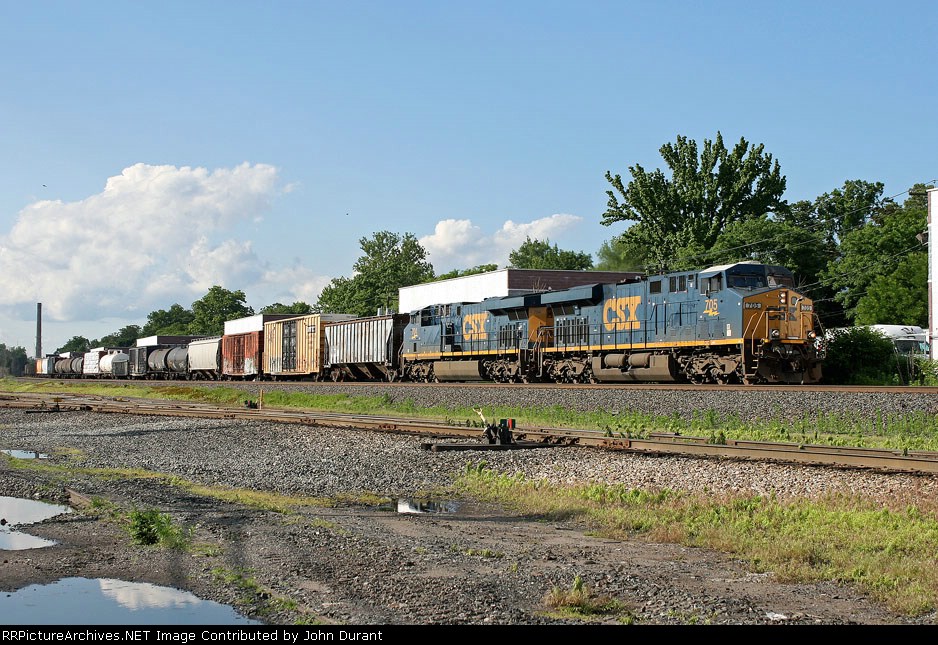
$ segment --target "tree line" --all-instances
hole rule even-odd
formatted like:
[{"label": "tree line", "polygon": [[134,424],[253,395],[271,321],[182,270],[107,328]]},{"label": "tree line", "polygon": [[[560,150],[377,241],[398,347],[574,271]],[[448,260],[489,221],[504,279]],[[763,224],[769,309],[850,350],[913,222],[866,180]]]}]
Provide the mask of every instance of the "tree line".
[{"label": "tree line", "polygon": [[[590,252],[562,250],[554,242],[529,237],[509,255],[508,266],[513,268],[660,272],[697,269],[744,260],[787,266],[795,274],[798,288],[814,300],[819,319],[825,328],[880,323],[928,326],[926,219],[926,184],[917,183],[899,196],[885,196],[883,183],[854,179],[813,199],[790,203],[784,199],[786,179],[777,160],[761,144],[753,145],[744,138],[727,148],[719,131],[714,139],[698,143],[681,135],[659,149],[666,168],[649,171],[637,164],[628,167],[631,178],[626,184],[621,175],[607,170],[607,210],[599,216],[605,226],[624,228],[599,246],[595,263]],[[93,346],[132,347],[137,338],[155,335],[221,335],[225,321],[259,313],[348,313],[364,316],[398,308],[398,288],[499,269],[493,263],[437,274],[414,234],[380,231],[359,240],[362,254],[353,265],[352,275],[333,278],[314,303],[270,304],[256,312],[246,304],[245,292],[216,285],[188,307],[177,304],[150,313],[144,326],[130,325],[94,341],[77,335],[55,352],[86,351]]]}]

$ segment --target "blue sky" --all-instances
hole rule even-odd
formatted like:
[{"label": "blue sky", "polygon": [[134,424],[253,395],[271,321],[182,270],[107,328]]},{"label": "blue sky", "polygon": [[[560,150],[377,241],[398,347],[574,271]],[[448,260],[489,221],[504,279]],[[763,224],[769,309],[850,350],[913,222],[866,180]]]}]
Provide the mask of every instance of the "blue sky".
[{"label": "blue sky", "polygon": [[4,153],[0,158],[0,343],[35,348],[35,302],[43,302],[43,350],[51,351],[76,334],[95,339],[177,302],[187,307],[215,284],[246,291],[250,306],[315,299],[333,277],[350,276],[361,239],[381,230],[417,235],[438,272],[493,262],[505,267],[509,253],[529,236],[590,254],[623,229],[599,224],[606,205],[606,170],[630,178],[628,167],[664,168],[658,148],[682,135],[700,142],[721,133],[729,146],[743,136],[775,157],[787,179],[787,200],[813,199],[851,179],[882,181],[888,196],[937,177],[934,70],[938,9],[934,2],[628,2],[434,2],[204,1],[144,3],[2,0],[0,31],[0,117]]}]

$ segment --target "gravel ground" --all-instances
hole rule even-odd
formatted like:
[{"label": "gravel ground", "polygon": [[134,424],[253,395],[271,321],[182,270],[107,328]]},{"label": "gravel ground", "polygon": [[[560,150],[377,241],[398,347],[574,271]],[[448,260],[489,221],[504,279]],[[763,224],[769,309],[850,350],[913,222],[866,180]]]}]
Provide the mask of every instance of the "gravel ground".
[{"label": "gravel ground", "polygon": [[[666,544],[600,539],[576,524],[517,516],[495,506],[461,503],[455,513],[400,513],[392,506],[306,506],[291,514],[278,514],[188,493],[159,480],[43,475],[0,458],[0,495],[74,501],[102,498],[123,508],[157,508],[191,529],[198,548],[185,553],[133,545],[115,521],[75,513],[28,527],[31,534],[58,540],[56,547],[3,553],[0,588],[6,591],[67,576],[111,577],[169,585],[237,607],[242,613],[274,625],[313,620],[341,625],[478,624],[555,624],[585,621],[550,616],[543,599],[554,586],[569,588],[577,574],[596,593],[619,600],[637,624],[932,624],[935,615],[912,618],[895,615],[849,588],[829,584],[781,585],[771,573],[758,575],[724,554]],[[935,499],[937,482],[932,476],[892,475],[821,468],[646,456],[572,448],[505,451],[433,452],[421,449],[422,439],[388,434],[276,424],[86,413],[34,414],[0,408],[0,448],[49,453],[51,463],[80,456],[82,466],[144,469],[210,485],[335,499],[370,493],[396,500],[423,497],[448,485],[465,466],[483,460],[497,470],[560,482],[601,481],[648,488],[809,496],[839,491],[862,493],[874,499]],[[217,572],[237,572],[257,583],[250,588],[223,579]],[[620,622],[621,618],[599,618],[595,622]]]}]

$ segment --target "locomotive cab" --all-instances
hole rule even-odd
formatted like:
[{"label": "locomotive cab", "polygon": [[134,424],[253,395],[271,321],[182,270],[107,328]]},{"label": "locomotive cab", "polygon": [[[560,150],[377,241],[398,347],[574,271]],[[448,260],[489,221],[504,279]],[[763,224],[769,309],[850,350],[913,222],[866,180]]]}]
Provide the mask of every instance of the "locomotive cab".
[{"label": "locomotive cab", "polygon": [[815,347],[814,310],[813,301],[795,289],[792,273],[784,267],[747,262],[724,267],[720,273],[702,274],[709,287],[722,280],[726,290],[738,298],[741,311],[740,331],[743,343],[742,360],[743,380],[749,382],[815,383],[820,380],[821,370]]}]

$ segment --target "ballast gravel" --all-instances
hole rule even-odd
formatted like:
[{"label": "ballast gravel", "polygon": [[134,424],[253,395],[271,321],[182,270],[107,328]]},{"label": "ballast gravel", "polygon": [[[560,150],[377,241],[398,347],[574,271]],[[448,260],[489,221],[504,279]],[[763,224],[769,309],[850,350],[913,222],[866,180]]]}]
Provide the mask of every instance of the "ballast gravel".
[{"label": "ballast gravel", "polygon": [[[93,507],[157,508],[191,531],[196,548],[180,552],[132,544],[112,515],[68,514],[28,528],[60,543],[42,550],[3,552],[0,587],[4,591],[68,575],[127,577],[180,587],[273,625],[316,620],[328,624],[579,624],[593,622],[656,624],[931,624],[936,616],[899,616],[844,585],[787,585],[725,554],[635,539],[619,541],[592,537],[587,528],[563,520],[521,517],[497,505],[482,505],[440,496],[459,473],[482,462],[498,472],[561,483],[600,482],[646,489],[668,489],[712,494],[735,493],[795,498],[845,493],[886,501],[936,499],[936,478],[816,467],[642,455],[572,447],[528,450],[432,452],[423,448],[426,439],[395,434],[282,424],[83,412],[35,413],[0,408],[0,449],[48,453],[48,465],[69,464],[63,472],[17,467],[16,459],[0,459],[0,495],[83,501]],[[553,613],[545,600],[553,588],[569,589],[577,576],[597,595],[614,599],[622,609],[618,614],[576,618]],[[265,491],[306,498],[310,505],[284,513],[211,497],[181,482],[237,491]],[[413,512],[427,498],[447,512]],[[109,478],[89,469],[115,469]],[[179,478],[145,478],[146,473]]]}]

